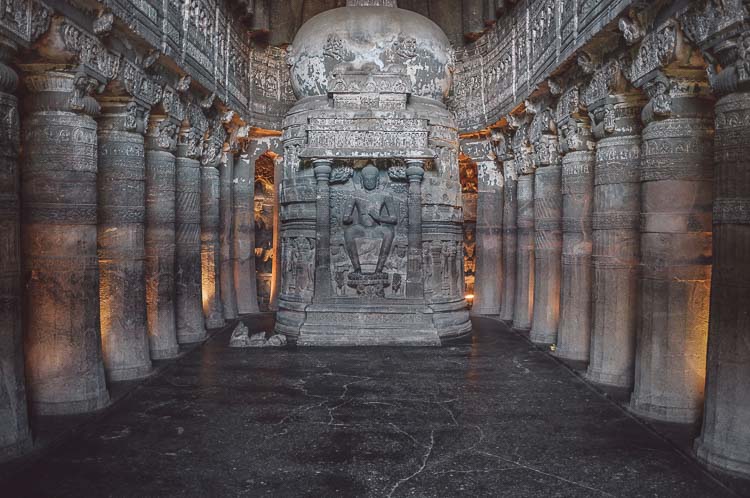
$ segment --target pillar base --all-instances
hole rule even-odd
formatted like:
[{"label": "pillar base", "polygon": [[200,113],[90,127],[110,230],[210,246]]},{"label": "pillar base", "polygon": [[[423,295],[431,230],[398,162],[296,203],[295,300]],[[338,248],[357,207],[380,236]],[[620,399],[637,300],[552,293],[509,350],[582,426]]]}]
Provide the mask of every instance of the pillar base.
[{"label": "pillar base", "polygon": [[725,452],[718,451],[716,448],[712,448],[710,444],[706,444],[701,438],[695,441],[695,449],[697,458],[713,469],[745,479],[750,478],[750,461],[747,461],[747,454],[746,452],[738,458],[724,454]]},{"label": "pillar base", "polygon": [[632,374],[622,374],[618,375],[610,374],[605,372],[588,370],[583,377],[590,382],[604,386],[624,388],[632,388],[633,384]]},{"label": "pillar base", "polygon": [[224,327],[226,323],[223,317],[210,317],[206,319],[206,325],[207,329],[216,329]]},{"label": "pillar base", "polygon": [[573,361],[580,361],[588,363],[589,359],[589,355],[588,351],[578,351],[570,349],[561,349],[558,345],[556,349],[553,353],[554,357],[564,360]]},{"label": "pillar base", "polygon": [[150,362],[141,366],[140,366],[106,371],[107,380],[115,382],[141,379],[150,376],[153,371]]},{"label": "pillar base", "polygon": [[548,331],[540,330],[532,328],[530,332],[530,339],[534,344],[541,345],[547,345],[554,344],[556,340],[557,335],[556,331]]},{"label": "pillar base", "polygon": [[31,450],[33,445],[31,437],[29,436],[8,446],[0,447],[0,463],[7,462],[20,457]]},{"label": "pillar base", "polygon": [[664,422],[686,424],[692,424],[700,418],[702,411],[699,407],[693,409],[662,406],[638,400],[634,395],[628,406],[629,411],[639,417]]},{"label": "pillar base", "polygon": [[155,360],[163,360],[176,358],[179,354],[179,347],[170,348],[161,350],[151,350],[151,358]]},{"label": "pillar base", "polygon": [[31,411],[37,415],[68,415],[88,413],[100,410],[104,408],[108,405],[110,400],[108,392],[105,391],[95,398],[84,400],[57,402],[31,402]]},{"label": "pillar base", "polygon": [[474,306],[469,313],[473,316],[486,316],[497,317],[500,315],[501,311],[500,307],[478,307]]},{"label": "pillar base", "polygon": [[205,330],[200,333],[193,334],[187,335],[188,334],[178,336],[178,343],[182,345],[183,344],[194,344],[204,342],[207,338],[207,334]]}]

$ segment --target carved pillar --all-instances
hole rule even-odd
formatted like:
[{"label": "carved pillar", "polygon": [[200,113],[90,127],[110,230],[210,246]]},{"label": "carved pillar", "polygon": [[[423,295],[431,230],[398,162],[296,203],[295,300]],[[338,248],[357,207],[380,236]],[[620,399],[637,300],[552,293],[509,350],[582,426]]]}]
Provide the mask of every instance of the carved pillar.
[{"label": "carved pillar", "polygon": [[562,171],[562,220],[563,242],[562,250],[561,307],[555,355],[564,359],[588,362],[589,358],[592,318],[591,313],[592,273],[591,258],[593,246],[592,239],[592,221],[595,157],[595,144],[587,111],[580,105],[579,91],[576,86],[562,96],[558,105],[558,122],[561,131]]},{"label": "carved pillar", "polygon": [[525,124],[516,130],[513,141],[513,146],[516,171],[518,175],[517,188],[517,216],[516,285],[514,301],[513,328],[527,330],[531,328],[534,303],[534,280],[535,276],[534,237],[534,166],[531,157],[531,148],[526,133],[527,125]]},{"label": "carved pillar", "polygon": [[175,308],[175,222],[176,192],[175,157],[177,125],[167,114],[151,115],[145,144],[146,150],[146,229],[145,233],[147,306],[148,327],[152,359],[162,359],[175,357],[179,351],[176,333]]},{"label": "carved pillar", "polygon": [[603,67],[594,77],[584,100],[595,119],[595,135],[598,139],[594,177],[593,238],[593,263],[594,275],[592,299],[593,313],[593,324],[589,367],[586,376],[591,382],[620,387],[631,387],[633,382],[637,304],[637,278],[639,259],[639,237],[640,195],[639,172],[641,155],[640,112],[643,105],[641,97],[628,86],[621,74],[618,61],[612,61]]},{"label": "carved pillar", "polygon": [[695,423],[701,415],[705,382],[705,365],[711,278],[711,214],[713,195],[713,103],[705,76],[705,69],[699,57],[690,64],[694,51],[683,43],[672,21],[664,27],[647,35],[641,45],[642,50],[652,51],[662,46],[662,63],[671,46],[678,44],[674,56],[680,60],[657,71],[648,62],[651,57],[636,57],[631,73],[639,77],[645,70],[650,73],[635,81],[636,86],[644,88],[651,99],[641,114],[644,123],[641,174],[641,267],[639,287],[640,308],[637,339],[635,381],[630,407],[638,415],[670,422]]},{"label": "carved pillar", "polygon": [[231,320],[237,318],[237,300],[234,286],[233,265],[233,243],[232,239],[233,227],[233,189],[232,185],[234,178],[234,153],[230,145],[226,144],[219,163],[220,183],[220,198],[219,202],[220,218],[220,263],[219,276],[223,315],[226,320]]},{"label": "carved pillar", "polygon": [[746,87],[739,91],[722,96],[715,105],[716,122],[713,224],[713,269],[712,273],[705,401],[702,435],[696,442],[696,451],[699,458],[714,466],[750,477],[750,396],[746,388],[750,379],[750,340],[748,336],[748,313],[750,305],[750,195],[750,128],[750,88]]},{"label": "carved pillar", "polygon": [[317,159],[312,161],[317,184],[316,207],[317,214],[316,231],[318,236],[316,251],[315,283],[316,289],[315,296],[324,298],[333,296],[333,290],[331,281],[330,266],[330,190],[329,181],[332,169],[332,161],[327,159]]},{"label": "carved pillar", "polygon": [[203,311],[206,321],[206,327],[212,329],[224,326],[224,319],[220,294],[219,269],[219,230],[220,226],[219,203],[220,190],[219,181],[219,172],[217,166],[224,140],[225,132],[221,123],[213,123],[210,134],[204,143],[201,172],[201,246],[202,288]]},{"label": "carved pillar", "polygon": [[254,206],[255,164],[256,157],[244,151],[236,162],[234,172],[233,195],[234,223],[233,228],[233,241],[234,245],[233,258],[233,273],[239,314],[258,313],[259,309],[257,290],[255,256],[255,229]]},{"label": "carved pillar", "polygon": [[704,416],[701,435],[695,445],[698,458],[717,468],[746,477],[750,476],[750,394],[747,387],[750,383],[750,337],[748,315],[750,308],[750,190],[750,59],[750,34],[747,29],[746,9],[737,8],[733,3],[705,2],[694,5],[694,10],[683,21],[683,26],[715,64],[711,84],[719,98],[715,107],[713,239],[713,257]]},{"label": "carved pillar", "polygon": [[199,160],[202,129],[197,126],[202,120],[202,116],[194,117],[201,111],[193,108],[190,114],[190,122],[180,130],[176,152],[176,246],[175,250],[176,326],[178,344],[187,344],[203,341],[206,337],[206,331],[202,309],[201,245],[201,165]]},{"label": "carved pillar", "polygon": [[19,170],[18,165],[19,139],[19,122],[18,101],[14,94],[18,84],[18,75],[6,64],[13,55],[16,47],[10,42],[0,38],[0,115],[7,117],[0,121],[0,362],[3,380],[0,384],[0,435],[0,461],[16,456],[29,448],[31,444],[28,422],[24,375],[24,364],[22,340],[22,292],[20,270]]},{"label": "carved pillar", "polygon": [[503,283],[502,306],[500,318],[506,322],[512,322],[515,306],[515,290],[517,282],[516,275],[517,263],[516,259],[517,253],[517,213],[518,209],[517,188],[517,176],[513,156],[505,156],[503,164],[504,176],[503,221],[502,245],[503,253]]},{"label": "carved pillar", "polygon": [[536,168],[534,176],[534,228],[535,232],[534,253],[535,261],[534,268],[535,274],[533,319],[530,338],[533,342],[541,344],[556,343],[560,306],[561,258],[562,242],[561,223],[562,209],[561,186],[561,170],[556,131],[556,125],[549,108],[537,112],[532,123],[531,134],[534,145],[534,159]]},{"label": "carved pillar", "polygon": [[282,280],[280,259],[281,257],[281,243],[280,232],[281,228],[280,209],[280,194],[281,182],[283,175],[283,166],[285,158],[279,155],[275,160],[274,165],[274,195],[273,218],[273,243],[272,283],[269,307],[272,312],[278,310],[278,301],[281,290],[281,284]]},{"label": "carved pillar", "polygon": [[407,297],[418,299],[424,297],[424,288],[422,272],[422,205],[421,186],[424,175],[424,162],[420,160],[406,160],[406,173],[409,184],[408,201],[408,240],[409,248],[407,264]]},{"label": "carved pillar", "polygon": [[24,66],[27,110],[23,132],[22,198],[24,215],[22,229],[23,264],[25,279],[25,330],[26,376],[32,410],[40,414],[71,414],[100,409],[108,403],[101,349],[99,314],[99,274],[97,256],[97,124],[91,116],[99,112],[99,105],[90,95],[100,83],[81,72],[45,71],[45,67]]},{"label": "carved pillar", "polygon": [[473,313],[481,315],[500,315],[502,291],[502,232],[503,192],[502,173],[499,171],[488,141],[464,142],[462,146],[463,152],[477,162],[478,191],[476,233],[476,260]]},{"label": "carved pillar", "polygon": [[145,261],[144,231],[145,223],[145,189],[144,114],[148,115],[147,109],[130,98],[115,98],[103,100],[103,114],[98,123],[98,187],[99,203],[98,248],[100,279],[99,293],[100,297],[101,333],[104,364],[108,379],[113,381],[137,379],[148,375],[151,370],[146,310]]}]

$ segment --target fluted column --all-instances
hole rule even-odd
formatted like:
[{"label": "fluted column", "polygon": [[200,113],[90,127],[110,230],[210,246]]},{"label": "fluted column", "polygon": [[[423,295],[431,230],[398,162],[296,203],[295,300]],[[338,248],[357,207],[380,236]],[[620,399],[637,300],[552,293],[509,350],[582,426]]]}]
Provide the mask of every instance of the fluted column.
[{"label": "fluted column", "polygon": [[515,306],[515,296],[517,261],[517,212],[518,208],[517,189],[517,177],[513,158],[511,156],[506,158],[503,164],[504,172],[503,224],[503,287],[501,319],[506,322],[512,322]]},{"label": "fluted column", "polygon": [[180,129],[176,154],[176,243],[175,252],[176,330],[178,344],[188,344],[202,341],[207,337],[202,309],[201,252],[201,179],[200,150],[201,130],[196,128],[194,123],[190,123]]},{"label": "fluted column", "polygon": [[22,291],[20,269],[19,171],[18,158],[20,139],[18,101],[14,94],[18,85],[18,75],[6,64],[15,52],[16,47],[9,41],[0,39],[0,115],[7,117],[0,121],[0,362],[3,380],[0,384],[0,461],[14,457],[30,447],[31,441],[28,423],[27,404],[25,388],[22,336]]},{"label": "fluted column", "polygon": [[489,140],[462,142],[462,151],[477,163],[477,184],[478,188],[476,232],[474,298],[472,313],[480,315],[500,315],[502,291],[502,237],[503,189],[502,174],[498,169]]},{"label": "fluted column", "polygon": [[592,92],[604,88],[606,92],[586,101],[595,121],[594,135],[598,138],[594,177],[593,240],[593,263],[594,275],[592,301],[593,311],[593,325],[591,341],[590,361],[586,376],[592,382],[619,387],[631,387],[633,383],[637,313],[637,277],[639,261],[639,245],[641,134],[640,114],[643,104],[641,96],[626,84],[617,61],[612,61],[596,74],[588,91]]},{"label": "fluted column", "polygon": [[225,132],[221,123],[214,123],[209,136],[204,144],[203,149],[201,172],[201,244],[202,292],[203,310],[206,321],[206,327],[210,329],[223,327],[224,321],[220,291],[219,272],[220,255],[219,230],[220,226],[219,203],[220,192],[218,162]]},{"label": "fluted column", "polygon": [[[713,257],[705,398],[702,432],[695,445],[698,458],[714,467],[750,478],[750,392],[747,387],[750,383],[750,259],[750,133],[750,75],[746,48],[750,37],[744,12],[731,5],[725,7],[706,4],[707,12],[699,12],[701,24],[726,28],[726,34],[718,36],[711,30],[699,33],[707,37],[700,44],[720,64],[720,72],[713,78],[712,85],[719,99],[715,107],[713,238]],[[720,16],[714,10],[718,8],[723,9]]]},{"label": "fluted column", "polygon": [[100,82],[80,73],[61,71],[46,71],[44,67],[23,66],[27,110],[23,131],[22,195],[23,205],[22,241],[25,284],[25,342],[27,386],[32,410],[39,414],[71,414],[100,409],[108,403],[100,340],[99,281],[97,248],[97,125],[92,116],[99,112],[99,105],[90,95]]},{"label": "fluted column", "polygon": [[562,230],[563,234],[560,320],[555,355],[563,359],[588,362],[590,348],[592,275],[591,256],[593,247],[592,234],[593,191],[594,187],[595,147],[587,111],[580,104],[577,86],[561,96],[558,106],[558,123],[561,129],[562,175],[561,185],[562,201]]},{"label": "fluted column", "polygon": [[103,114],[98,121],[98,190],[99,200],[98,249],[100,280],[99,285],[102,347],[105,369],[108,379],[113,381],[130,380],[145,377],[151,372],[146,308],[145,261],[144,231],[145,225],[145,189],[144,114],[148,110],[128,98],[107,98],[102,101]]},{"label": "fluted column", "polygon": [[711,225],[713,160],[713,111],[705,71],[688,71],[682,63],[675,71],[680,76],[670,77],[662,75],[644,85],[651,99],[643,112],[644,125],[641,175],[641,237],[640,308],[637,339],[635,381],[630,407],[636,414],[665,421],[688,423],[696,422],[701,415],[705,382],[705,365],[711,278]]},{"label": "fluted column", "polygon": [[260,311],[258,302],[255,259],[255,228],[254,209],[255,157],[244,151],[235,164],[234,172],[233,197],[234,222],[233,229],[233,274],[239,314],[257,313]]},{"label": "fluted column", "polygon": [[233,203],[234,157],[234,151],[226,144],[219,163],[220,187],[219,209],[220,213],[220,263],[219,276],[223,315],[226,320],[231,320],[237,318],[237,301],[234,284],[233,259],[233,216],[234,212]]},{"label": "fluted column", "polygon": [[562,209],[561,186],[561,170],[556,131],[556,124],[549,108],[536,112],[531,131],[534,150],[533,156],[536,168],[534,175],[534,268],[535,274],[533,319],[529,338],[537,344],[551,344],[556,343],[560,306],[561,258],[562,242],[561,223]]},{"label": "fluted column", "polygon": [[284,157],[276,156],[274,163],[274,191],[273,220],[273,249],[272,280],[271,293],[269,306],[270,310],[274,311],[278,310],[278,301],[281,289],[281,285],[282,280],[280,259],[281,255],[281,245],[280,230],[281,226],[280,211],[280,194],[281,182],[283,175],[283,169]]},{"label": "fluted column", "polygon": [[147,307],[148,329],[151,348],[151,357],[156,360],[175,357],[179,351],[176,332],[175,307],[175,243],[176,239],[175,224],[176,189],[175,158],[177,124],[167,115],[154,114],[150,118],[148,132],[145,143],[146,149],[146,232],[145,230]]}]

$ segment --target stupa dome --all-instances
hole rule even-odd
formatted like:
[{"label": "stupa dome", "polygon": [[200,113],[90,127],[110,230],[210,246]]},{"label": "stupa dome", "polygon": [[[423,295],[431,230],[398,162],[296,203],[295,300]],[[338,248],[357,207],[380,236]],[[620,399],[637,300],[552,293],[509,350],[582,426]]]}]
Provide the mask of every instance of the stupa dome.
[{"label": "stupa dome", "polygon": [[326,11],[312,18],[300,28],[290,49],[289,57],[293,89],[298,98],[327,94],[327,82],[332,73],[344,70],[375,72],[405,71],[411,79],[413,94],[442,101],[449,91],[452,80],[453,62],[453,50],[445,34],[434,22],[414,12],[393,7],[350,6]]}]

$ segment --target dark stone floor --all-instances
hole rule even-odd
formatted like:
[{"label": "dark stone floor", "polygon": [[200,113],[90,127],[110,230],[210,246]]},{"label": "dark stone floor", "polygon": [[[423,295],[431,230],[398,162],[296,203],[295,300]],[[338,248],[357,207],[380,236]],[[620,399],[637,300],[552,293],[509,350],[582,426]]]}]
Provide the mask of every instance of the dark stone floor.
[{"label": "dark stone floor", "polygon": [[[702,468],[579,379],[573,372],[494,320],[478,318],[472,341],[443,348],[373,348],[232,350],[227,347],[229,331],[215,335],[204,347],[194,350],[133,391],[106,414],[0,486],[0,495],[9,497],[298,496],[488,496],[531,497],[616,496],[703,497],[736,495]],[[248,319],[250,328],[270,328],[270,317]]]}]

